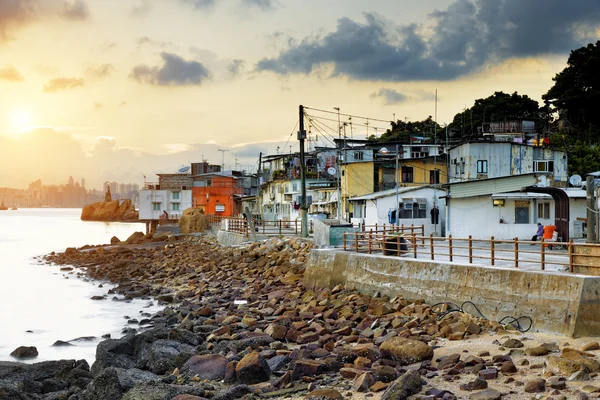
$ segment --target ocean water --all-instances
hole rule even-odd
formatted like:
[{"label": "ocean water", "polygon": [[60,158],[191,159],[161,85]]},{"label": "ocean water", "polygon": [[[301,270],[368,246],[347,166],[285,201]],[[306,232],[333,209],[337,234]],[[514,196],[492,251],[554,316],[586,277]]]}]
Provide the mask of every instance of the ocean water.
[{"label": "ocean water", "polygon": [[[145,224],[122,223],[84,222],[79,219],[81,209],[21,209],[0,211],[0,361],[17,361],[9,355],[18,346],[37,346],[39,357],[25,362],[35,362],[57,359],[86,359],[91,365],[95,357],[95,349],[102,335],[109,333],[113,338],[122,337],[121,332],[127,323],[127,317],[140,319],[140,312],[156,312],[160,308],[149,300],[135,300],[130,302],[112,301],[112,296],[100,301],[89,299],[95,295],[104,295],[112,286],[106,283],[99,287],[100,282],[86,281],[76,276],[75,271],[71,273],[60,271],[59,267],[40,263],[39,257],[52,251],[62,251],[68,247],[79,247],[84,245],[109,243],[112,235],[124,240],[135,231],[145,232]],[[56,347],[51,345],[58,340],[67,341],[83,337],[96,337],[94,340],[73,342],[74,346]]]}]

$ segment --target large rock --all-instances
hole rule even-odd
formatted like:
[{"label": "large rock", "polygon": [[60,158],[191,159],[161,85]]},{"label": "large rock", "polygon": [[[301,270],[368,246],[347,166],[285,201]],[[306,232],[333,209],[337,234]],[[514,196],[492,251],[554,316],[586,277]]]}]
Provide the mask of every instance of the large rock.
[{"label": "large rock", "polygon": [[407,365],[426,360],[431,360],[433,357],[433,348],[421,341],[396,336],[386,340],[381,344],[380,348],[381,354],[383,358],[395,361],[401,365]]},{"label": "large rock", "polygon": [[[170,340],[165,340],[161,339],[156,341],[151,344],[149,350],[143,354],[147,356],[145,365],[153,374],[163,374],[171,371],[180,366],[194,354],[194,347],[190,345]],[[140,364],[140,360],[138,357],[138,365]]]},{"label": "large rock", "polygon": [[228,361],[226,357],[216,354],[208,354],[206,355],[200,355],[191,357],[183,366],[181,370],[182,373],[190,377],[197,376],[201,379],[216,380],[220,380],[224,378]]},{"label": "large rock", "polygon": [[269,379],[271,372],[270,368],[266,360],[257,352],[252,352],[244,357],[236,366],[236,375],[239,382],[247,384],[253,384],[265,381]]},{"label": "large rock", "polygon": [[125,199],[120,204],[119,200],[106,201],[94,203],[84,206],[82,210],[81,217],[82,220],[97,221],[132,221],[138,219],[139,215],[130,199]]},{"label": "large rock", "polygon": [[96,377],[103,369],[110,367],[129,369],[135,367],[134,348],[127,337],[120,339],[108,339],[99,343],[96,350],[96,360],[92,366],[91,371]]},{"label": "large rock", "polygon": [[381,400],[388,400],[405,399],[410,396],[420,392],[425,382],[421,377],[417,371],[410,370],[403,375],[391,384],[384,393],[381,398]]},{"label": "large rock", "polygon": [[38,351],[36,347],[34,346],[20,346],[10,353],[11,356],[16,358],[19,359],[23,359],[34,358],[38,356]]},{"label": "large rock", "polygon": [[210,225],[207,217],[200,208],[187,208],[182,214],[179,220],[179,225],[181,233],[186,234],[196,232],[203,232],[209,229]]}]

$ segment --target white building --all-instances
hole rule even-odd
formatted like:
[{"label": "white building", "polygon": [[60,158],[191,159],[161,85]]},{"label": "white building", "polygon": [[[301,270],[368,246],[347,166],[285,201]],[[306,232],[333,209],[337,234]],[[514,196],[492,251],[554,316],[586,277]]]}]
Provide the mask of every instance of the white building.
[{"label": "white building", "polygon": [[[437,236],[443,235],[445,230],[445,191],[429,186],[422,186],[418,187],[404,187],[398,188],[399,225],[408,226],[412,225],[419,226],[424,225],[425,234],[435,233],[437,227]],[[396,198],[396,189],[387,190],[366,195],[354,197],[349,200],[353,205],[354,214],[350,221],[354,224],[364,224],[368,226],[388,224],[395,224]],[[434,208],[434,201],[438,211],[437,225],[432,222],[432,212]]]},{"label": "white building", "polygon": [[158,220],[165,210],[168,214],[170,218],[178,219],[185,209],[192,207],[192,193],[193,179],[190,174],[179,173],[177,174],[158,174],[159,178],[159,183],[145,183],[144,189],[139,191],[139,218],[142,220]]}]

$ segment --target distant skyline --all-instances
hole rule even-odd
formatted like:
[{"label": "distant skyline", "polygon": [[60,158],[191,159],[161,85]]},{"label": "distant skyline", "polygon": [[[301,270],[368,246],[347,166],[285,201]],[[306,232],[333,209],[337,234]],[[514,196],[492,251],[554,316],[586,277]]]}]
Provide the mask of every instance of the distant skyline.
[{"label": "distant skyline", "polygon": [[[538,100],[551,86],[553,76],[565,67],[569,51],[600,39],[600,2],[596,0],[443,0],[423,2],[404,0],[141,0],[0,0],[0,187],[25,187],[38,177],[49,184],[58,183],[71,173],[85,178],[90,187],[101,187],[104,180],[143,183],[143,175],[154,181],[156,172],[173,172],[191,162],[223,163],[219,149],[231,150],[224,154],[227,167],[256,168],[259,152],[274,154],[278,145],[283,153],[298,149],[294,133],[299,104],[384,120],[399,119],[421,120],[434,113],[434,92],[438,90],[438,124],[448,123],[457,112],[496,91],[519,92]],[[366,128],[355,120],[354,138],[365,138]],[[377,122],[379,132],[390,126]]]}]

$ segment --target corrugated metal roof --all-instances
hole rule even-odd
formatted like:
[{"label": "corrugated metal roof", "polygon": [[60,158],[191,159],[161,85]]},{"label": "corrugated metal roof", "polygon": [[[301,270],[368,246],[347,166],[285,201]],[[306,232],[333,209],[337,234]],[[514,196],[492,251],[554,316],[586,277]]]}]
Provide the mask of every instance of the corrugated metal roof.
[{"label": "corrugated metal roof", "polygon": [[454,183],[448,184],[450,198],[462,198],[486,195],[497,193],[511,192],[520,191],[528,186],[535,186],[537,183],[537,175],[533,174],[527,174],[497,178],[484,179],[480,180]]}]

